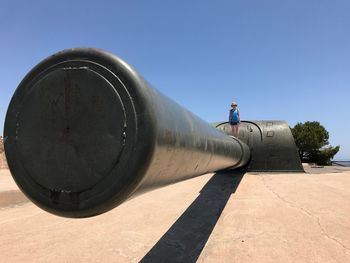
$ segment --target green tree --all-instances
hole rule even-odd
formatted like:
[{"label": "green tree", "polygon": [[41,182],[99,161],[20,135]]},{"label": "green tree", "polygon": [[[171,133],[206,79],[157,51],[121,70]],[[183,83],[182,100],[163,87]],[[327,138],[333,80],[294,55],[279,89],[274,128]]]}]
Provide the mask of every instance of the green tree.
[{"label": "green tree", "polygon": [[327,130],[318,122],[315,121],[313,122],[297,123],[291,130],[297,146],[300,158],[304,162],[312,162],[324,165],[330,164],[330,161],[340,149],[340,146],[333,147],[329,145],[328,138],[329,140],[329,134]]}]

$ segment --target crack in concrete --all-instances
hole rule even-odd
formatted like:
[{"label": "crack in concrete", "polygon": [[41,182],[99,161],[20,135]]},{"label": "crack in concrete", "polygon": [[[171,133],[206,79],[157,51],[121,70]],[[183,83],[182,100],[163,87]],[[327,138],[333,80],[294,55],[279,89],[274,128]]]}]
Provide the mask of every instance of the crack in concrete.
[{"label": "crack in concrete", "polygon": [[341,242],[335,238],[330,236],[326,231],[320,222],[320,218],[307,210],[305,208],[297,206],[293,203],[289,201],[282,197],[267,184],[263,175],[261,174],[258,175],[262,178],[262,181],[265,187],[278,198],[278,199],[287,204],[291,207],[302,211],[302,212],[306,214],[317,221],[317,223],[323,235],[327,238],[335,242],[342,247],[347,250],[350,251],[350,249]]},{"label": "crack in concrete", "polygon": [[326,231],[320,222],[320,218],[316,216],[314,216],[317,220],[317,222],[319,226],[319,227],[323,233],[327,238],[332,240],[337,243],[345,249],[349,251],[350,251],[350,249],[347,247],[341,242],[335,238],[331,237]]}]

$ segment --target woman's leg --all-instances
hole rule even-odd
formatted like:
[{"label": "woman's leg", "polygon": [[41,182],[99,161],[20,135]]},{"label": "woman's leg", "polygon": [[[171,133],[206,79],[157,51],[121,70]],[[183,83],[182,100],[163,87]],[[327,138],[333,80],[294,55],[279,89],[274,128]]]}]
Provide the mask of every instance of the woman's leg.
[{"label": "woman's leg", "polygon": [[232,129],[232,135],[235,137],[237,137],[238,133],[238,125],[231,125]]}]

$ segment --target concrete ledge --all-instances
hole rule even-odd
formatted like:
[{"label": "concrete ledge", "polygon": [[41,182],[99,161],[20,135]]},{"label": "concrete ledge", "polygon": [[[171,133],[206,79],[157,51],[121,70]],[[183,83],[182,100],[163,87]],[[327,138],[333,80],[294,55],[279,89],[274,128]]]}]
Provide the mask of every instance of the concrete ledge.
[{"label": "concrete ledge", "polygon": [[5,155],[2,151],[2,153],[0,153],[0,169],[8,169],[8,166]]},{"label": "concrete ledge", "polygon": [[11,175],[9,170],[5,169],[0,169],[0,208],[14,205],[25,202],[28,202],[28,200],[25,196],[19,189],[13,179]]},{"label": "concrete ledge", "polygon": [[29,201],[25,196],[20,190],[9,190],[11,191],[6,191],[0,192],[0,208],[3,207],[11,206],[16,205],[20,203],[27,202]]}]

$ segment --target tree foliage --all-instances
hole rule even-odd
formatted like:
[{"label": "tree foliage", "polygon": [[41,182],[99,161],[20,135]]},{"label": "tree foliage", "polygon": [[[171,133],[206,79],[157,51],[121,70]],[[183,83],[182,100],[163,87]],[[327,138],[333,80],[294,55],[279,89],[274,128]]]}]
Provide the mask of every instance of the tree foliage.
[{"label": "tree foliage", "polygon": [[319,164],[324,165],[330,164],[330,161],[340,149],[340,146],[333,147],[329,145],[329,134],[327,130],[318,122],[315,121],[313,122],[297,123],[291,130],[296,144],[298,148],[299,156],[303,162],[310,162]]}]

